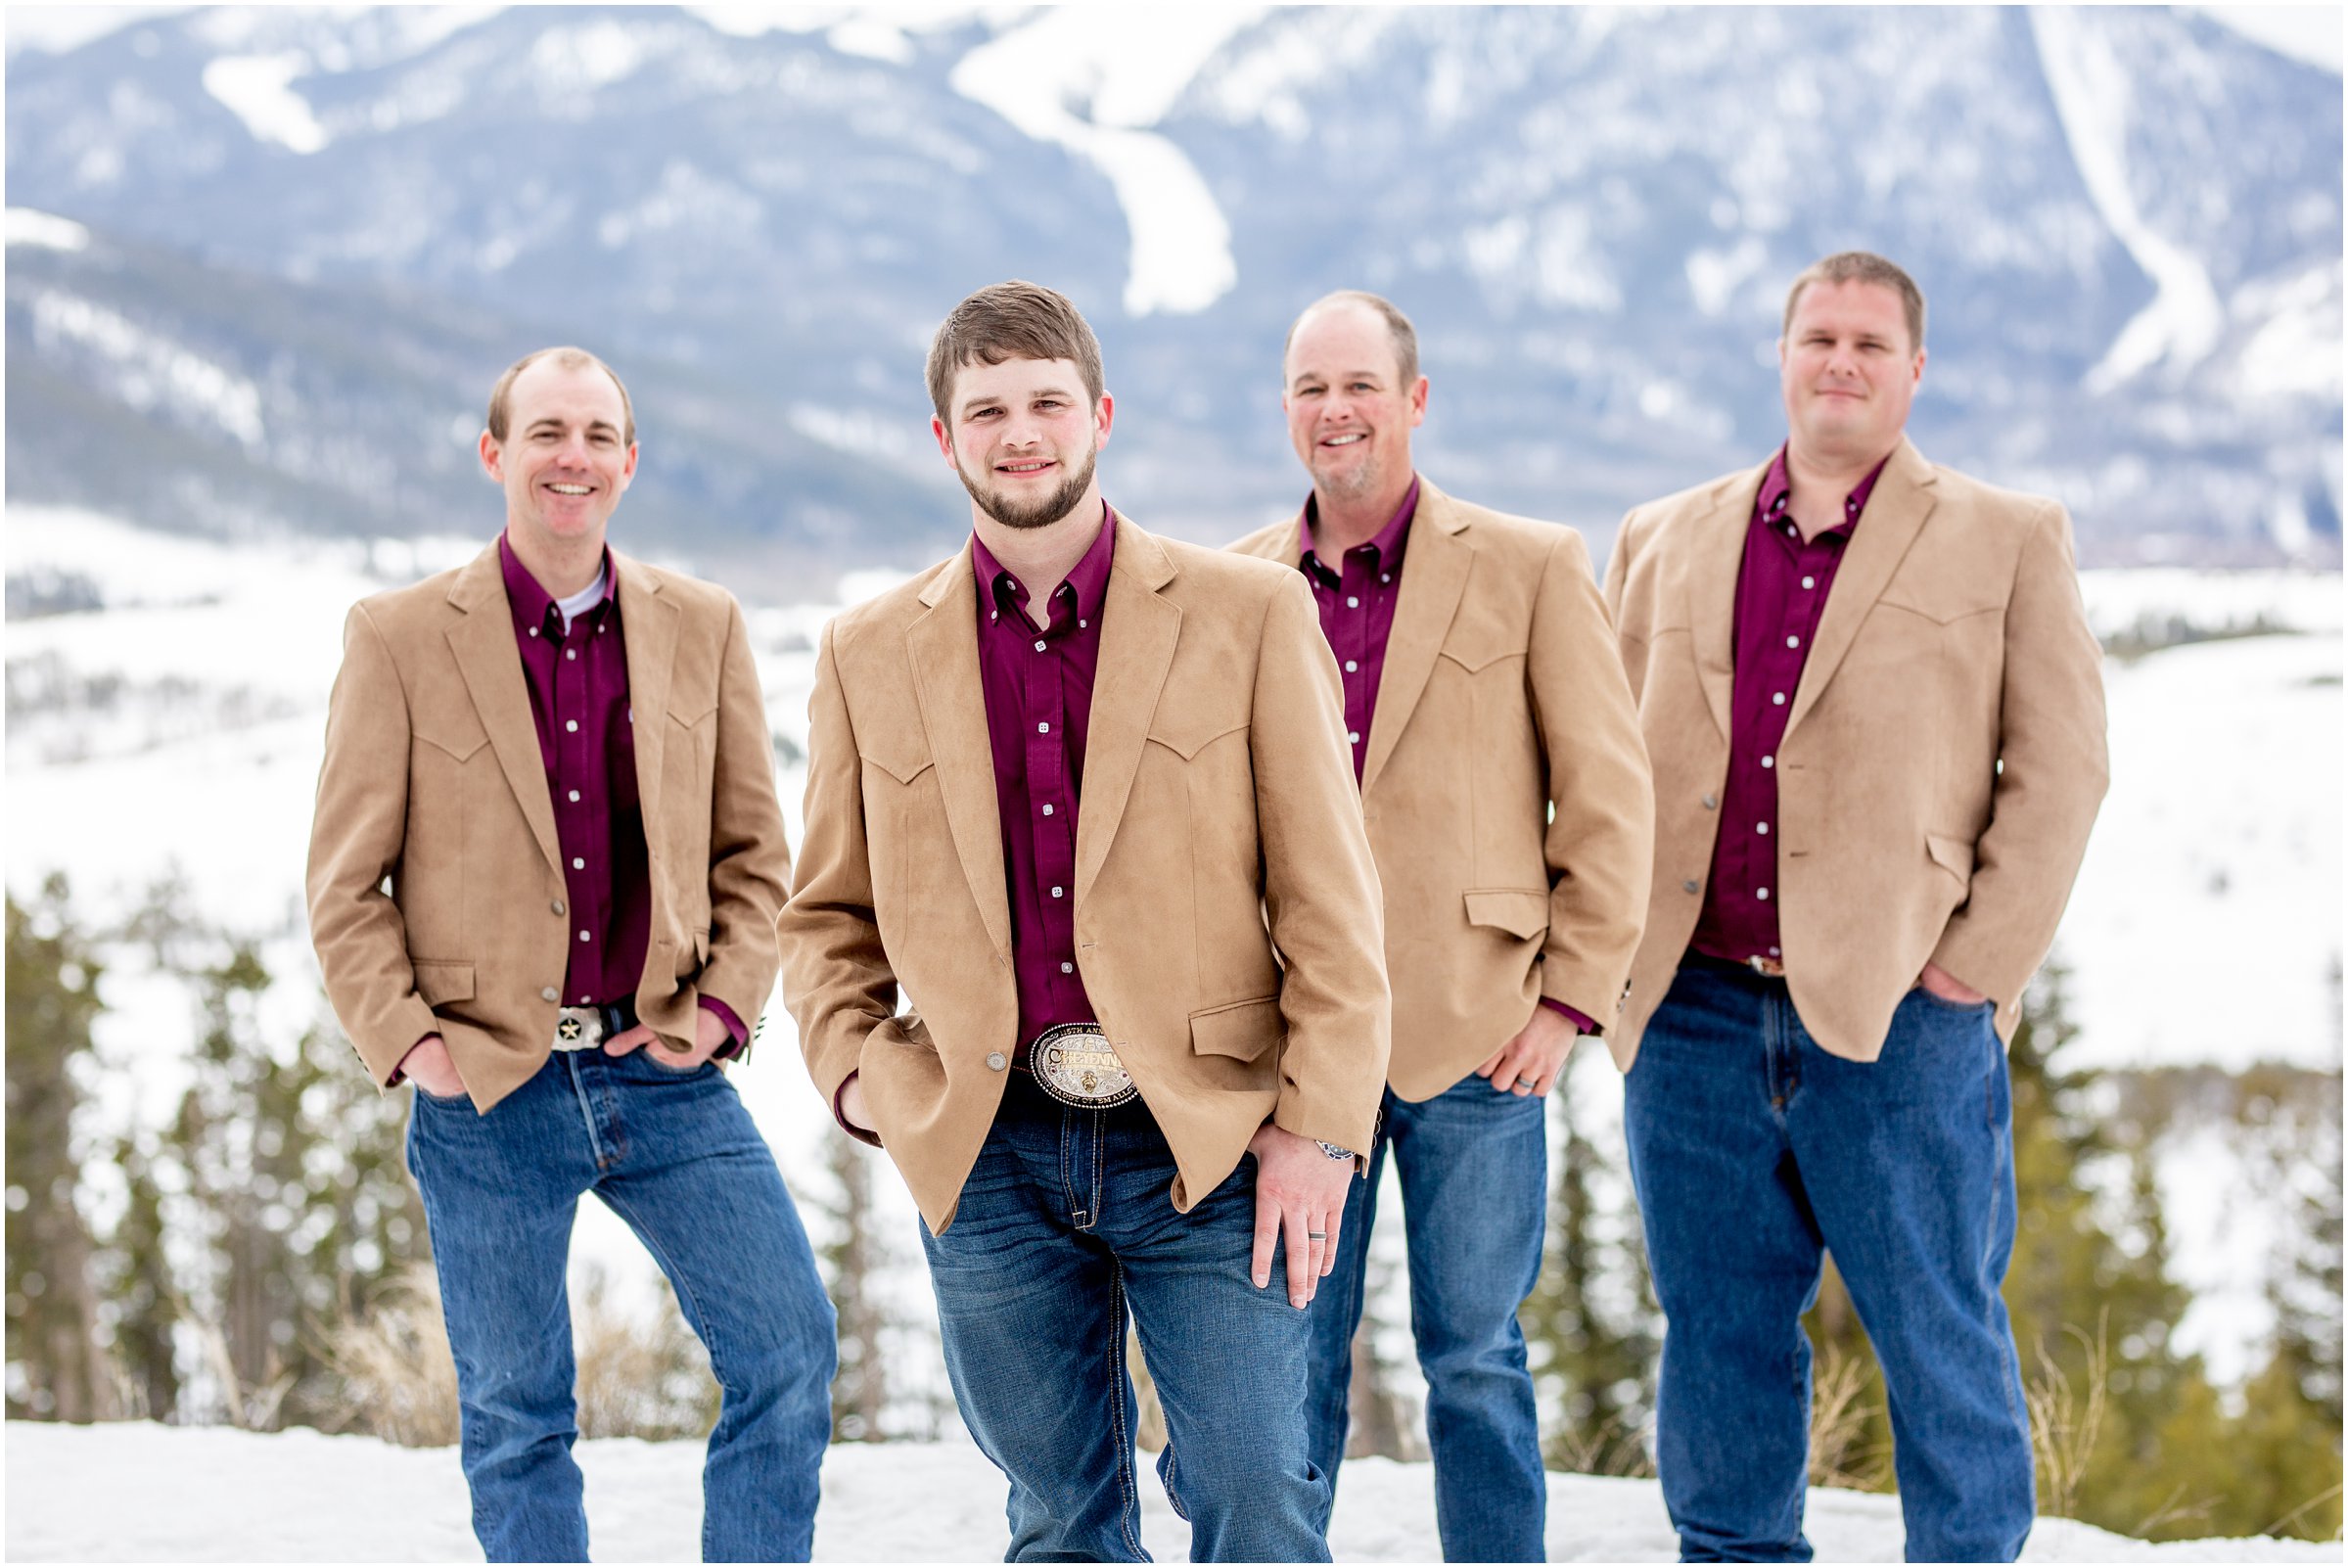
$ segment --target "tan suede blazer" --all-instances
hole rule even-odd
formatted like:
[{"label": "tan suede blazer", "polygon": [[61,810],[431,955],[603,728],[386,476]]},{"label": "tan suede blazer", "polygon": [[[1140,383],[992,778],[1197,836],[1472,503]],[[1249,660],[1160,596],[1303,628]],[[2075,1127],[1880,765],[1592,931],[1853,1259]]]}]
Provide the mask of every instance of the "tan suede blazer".
[{"label": "tan suede blazer", "polygon": [[[2049,951],[2108,779],[2098,647],[2085,621],[2067,514],[2052,500],[1997,489],[1926,460],[1905,438],[1880,477],[1841,563],[1777,752],[1779,913],[1789,991],[1804,1025],[1825,1051],[1862,1062],[1879,1055],[1893,1012],[1928,959],[1997,1000],[2000,1036],[2010,1040],[2025,985]],[[1631,511],[1617,537],[1605,583],[1653,766],[1658,805],[1652,902],[1614,1053],[1628,1071],[1646,1021],[1665,998],[1700,914],[1729,754],[1734,599],[1749,519],[1767,464]]]},{"label": "tan suede blazer", "polygon": [[[554,817],[495,543],[464,567],[356,604],[346,622],[344,664],[333,689],[307,872],[310,923],[331,1004],[376,1082],[385,1084],[422,1036],[439,1032],[477,1107],[484,1112],[532,1076],[549,1056],[572,934]],[[755,1027],[777,973],[774,926],[791,868],[761,697],[740,609],[724,590],[614,552],[653,899],[650,942],[636,1002],[641,1019],[673,1042],[691,1044],[705,991]]]},{"label": "tan suede blazer", "polygon": [[[1298,1134],[1366,1151],[1387,1064],[1390,1004],[1380,956],[1378,889],[1342,738],[1338,677],[1303,580],[1257,562],[1156,537],[1120,518],[1104,609],[1076,844],[1075,922],[1083,987],[1176,1159],[1173,1205],[1183,1211],[1223,1181],[1266,1118]],[[926,574],[834,619],[823,635],[812,696],[806,836],[793,894],[780,924],[786,987],[814,1083],[829,1101],[855,1071],[871,1120],[933,1230],[944,1230],[996,1113],[1018,1038],[1004,866],[977,641],[977,592],[968,548]]]},{"label": "tan suede blazer", "polygon": [[[1386,958],[1394,996],[1393,1090],[1404,1100],[1422,1101],[1455,1084],[1525,1025],[1542,993],[1564,1002],[1605,1028],[1616,1018],[1647,902],[1654,806],[1643,742],[1585,543],[1573,529],[1507,516],[1456,501],[1422,480],[1366,752],[1359,795],[1385,895]],[[1243,538],[1233,549],[1298,568],[1298,518]]]}]

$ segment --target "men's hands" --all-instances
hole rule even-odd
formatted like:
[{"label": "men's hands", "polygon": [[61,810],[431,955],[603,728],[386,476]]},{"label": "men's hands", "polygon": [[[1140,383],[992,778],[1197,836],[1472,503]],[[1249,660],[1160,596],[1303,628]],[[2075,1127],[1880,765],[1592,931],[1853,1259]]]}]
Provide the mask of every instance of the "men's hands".
[{"label": "men's hands", "polygon": [[1968,987],[1935,963],[1927,960],[1915,984],[1942,1000],[1959,1005],[1976,1005],[1989,999],[1985,994]]},{"label": "men's hands", "polygon": [[1267,1286],[1275,1243],[1285,1237],[1289,1302],[1302,1311],[1315,1295],[1318,1278],[1332,1271],[1350,1181],[1355,1178],[1355,1162],[1331,1159],[1314,1141],[1266,1123],[1252,1137],[1246,1151],[1257,1158],[1256,1222],[1250,1276],[1258,1289]]},{"label": "men's hands", "polygon": [[606,1040],[601,1047],[606,1055],[614,1057],[624,1056],[649,1043],[658,1046],[652,1059],[665,1068],[679,1072],[691,1071],[709,1061],[714,1052],[730,1039],[730,1033],[725,1024],[707,1008],[697,1009],[697,1041],[692,1051],[680,1052],[660,1039],[656,1031],[641,1024]]},{"label": "men's hands", "polygon": [[399,1065],[399,1072],[417,1084],[421,1091],[444,1099],[462,1096],[467,1090],[440,1036],[434,1034],[425,1037],[403,1057]]},{"label": "men's hands", "polygon": [[1476,1070],[1477,1075],[1488,1079],[1496,1090],[1511,1091],[1519,1096],[1545,1096],[1551,1089],[1579,1035],[1573,1023],[1549,1006],[1537,1003],[1528,1023]]},{"label": "men's hands", "polygon": [[839,1112],[846,1121],[862,1131],[870,1132],[874,1130],[865,1107],[859,1074],[852,1074],[842,1086],[838,1101]]}]

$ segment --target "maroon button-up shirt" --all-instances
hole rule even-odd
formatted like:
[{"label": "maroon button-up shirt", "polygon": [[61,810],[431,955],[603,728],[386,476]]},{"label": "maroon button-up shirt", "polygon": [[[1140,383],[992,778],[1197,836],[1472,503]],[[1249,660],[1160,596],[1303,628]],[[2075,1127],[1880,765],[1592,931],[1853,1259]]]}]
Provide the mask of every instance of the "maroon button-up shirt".
[{"label": "maroon button-up shirt", "polygon": [[1760,486],[1747,532],[1734,608],[1730,761],[1718,806],[1722,815],[1704,903],[1690,945],[1701,953],[1741,963],[1756,957],[1781,959],[1778,913],[1776,756],[1815,636],[1845,549],[1884,465],[1878,464],[1845,499],[1842,523],[1806,541],[1789,515],[1791,485],[1785,450],[1781,448]]},{"label": "maroon button-up shirt", "polygon": [[1317,497],[1308,497],[1300,521],[1301,567],[1312,590],[1321,627],[1340,666],[1348,732],[1358,784],[1361,781],[1377,694],[1399,596],[1403,560],[1421,486],[1415,475],[1397,512],[1371,540],[1345,551],[1334,571],[1316,552],[1312,538],[1317,520]]},{"label": "maroon button-up shirt", "polygon": [[1078,971],[1074,923],[1077,824],[1104,602],[1114,551],[1115,514],[1105,504],[1099,535],[1049,599],[1040,631],[1030,618],[1030,590],[974,536],[972,556],[979,590],[977,634],[1003,849],[1019,1023],[1018,1064],[1038,1032],[1055,1025],[1096,1020]]},{"label": "maroon button-up shirt", "polygon": [[[1404,558],[1420,494],[1420,482],[1415,475],[1397,511],[1370,540],[1345,551],[1333,571],[1314,549],[1313,530],[1317,523],[1317,496],[1308,497],[1300,518],[1300,566],[1312,591],[1321,627],[1340,668],[1348,734],[1358,787],[1362,779],[1370,731],[1401,588]],[[1543,996],[1542,1002],[1573,1023],[1581,1034],[1597,1033],[1592,1021],[1565,1003]]]},{"label": "maroon button-up shirt", "polygon": [[[566,886],[566,917],[572,934],[562,1005],[633,1002],[648,948],[651,900],[647,855],[635,757],[623,632],[608,549],[602,567],[603,598],[566,624],[561,609],[499,535],[500,561],[557,829]],[[712,996],[702,1002],[725,1024],[737,1048],[748,1034],[730,1007]]]}]

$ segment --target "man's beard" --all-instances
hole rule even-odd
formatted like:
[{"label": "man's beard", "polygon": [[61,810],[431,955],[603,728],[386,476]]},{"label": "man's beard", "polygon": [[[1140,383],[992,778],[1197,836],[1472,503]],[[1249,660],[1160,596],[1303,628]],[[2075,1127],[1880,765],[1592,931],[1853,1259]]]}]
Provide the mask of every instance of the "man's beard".
[{"label": "man's beard", "polygon": [[1067,517],[1093,482],[1098,452],[1088,451],[1082,469],[1071,476],[1046,498],[1025,507],[994,491],[985,489],[957,463],[954,469],[974,502],[992,520],[1010,530],[1025,530],[1045,528]]}]

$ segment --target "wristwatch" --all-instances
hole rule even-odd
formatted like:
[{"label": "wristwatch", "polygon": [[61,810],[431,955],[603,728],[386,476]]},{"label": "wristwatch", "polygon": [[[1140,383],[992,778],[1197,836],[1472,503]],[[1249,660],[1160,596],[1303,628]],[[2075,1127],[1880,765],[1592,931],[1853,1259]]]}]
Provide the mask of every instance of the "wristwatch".
[{"label": "wristwatch", "polygon": [[1325,1140],[1315,1140],[1318,1146],[1325,1156],[1334,1161],[1351,1162],[1357,1158],[1355,1152]]}]

